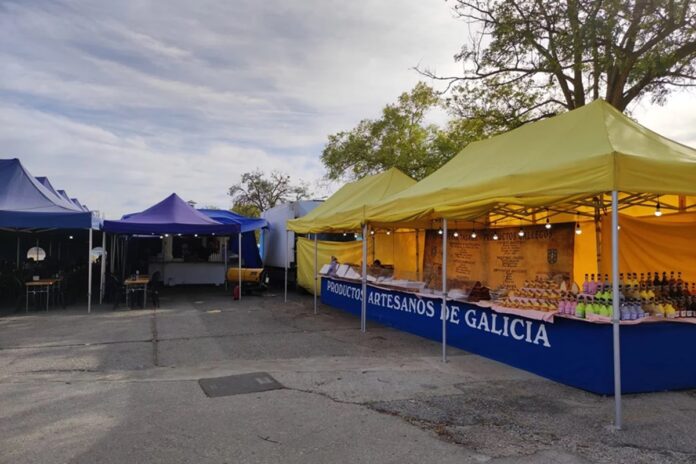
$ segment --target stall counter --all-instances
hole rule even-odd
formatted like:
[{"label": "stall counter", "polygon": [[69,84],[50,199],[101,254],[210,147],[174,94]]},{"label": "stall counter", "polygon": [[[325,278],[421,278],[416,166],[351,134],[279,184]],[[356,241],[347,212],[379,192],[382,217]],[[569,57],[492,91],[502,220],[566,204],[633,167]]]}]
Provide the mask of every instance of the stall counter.
[{"label": "stall counter", "polygon": [[162,261],[158,262],[150,262],[148,266],[148,272],[150,276],[156,272],[160,272],[161,279],[165,286],[172,286],[188,284],[211,284],[220,285],[225,283],[225,276],[226,270],[224,262],[204,262]]},{"label": "stall counter", "polygon": [[[599,394],[612,395],[614,388],[613,377],[612,326],[608,324],[596,324],[565,318],[557,318],[552,322],[528,319],[520,316],[497,313],[493,310],[468,303],[449,300],[447,314],[447,341],[449,345],[519,368],[561,383]],[[621,326],[622,380],[622,393],[635,393],[696,388],[696,347],[693,342],[696,333],[694,325],[669,322]],[[437,341],[442,340],[442,299],[382,288],[367,284],[367,319]],[[321,302],[359,316],[361,311],[361,283],[324,276],[321,280]]]}]

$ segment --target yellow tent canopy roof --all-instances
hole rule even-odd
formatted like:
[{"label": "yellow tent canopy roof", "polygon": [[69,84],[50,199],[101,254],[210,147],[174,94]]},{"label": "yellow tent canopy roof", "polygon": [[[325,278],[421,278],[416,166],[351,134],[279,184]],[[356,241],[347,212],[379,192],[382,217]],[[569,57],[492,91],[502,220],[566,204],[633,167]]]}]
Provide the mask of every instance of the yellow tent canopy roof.
[{"label": "yellow tent canopy roof", "polygon": [[638,124],[601,99],[578,109],[544,120],[526,125],[506,133],[470,144],[440,169],[418,183],[385,200],[367,207],[364,215],[354,225],[366,220],[371,223],[404,223],[442,218],[467,220],[484,216],[500,205],[517,205],[527,207],[538,207],[564,204],[614,190],[639,193],[687,195],[696,195],[696,150],[663,137]]},{"label": "yellow tent canopy roof", "polygon": [[319,206],[303,217],[288,221],[288,229],[298,233],[311,233],[354,230],[360,227],[364,208],[368,205],[387,198],[417,183],[397,168],[392,168],[381,173],[365,177],[357,181],[346,184]]}]

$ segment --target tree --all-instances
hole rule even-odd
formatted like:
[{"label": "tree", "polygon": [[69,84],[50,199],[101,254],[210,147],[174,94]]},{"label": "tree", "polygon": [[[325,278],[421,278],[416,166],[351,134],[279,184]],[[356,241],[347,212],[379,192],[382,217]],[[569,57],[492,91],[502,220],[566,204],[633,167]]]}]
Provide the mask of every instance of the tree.
[{"label": "tree", "polygon": [[421,70],[425,75],[448,82],[448,89],[452,90],[447,103],[461,117],[486,119],[492,124],[498,123],[511,127],[585,105],[589,101],[603,98],[619,110],[625,111],[630,103],[650,94],[655,103],[662,103],[673,88],[696,85],[696,6],[691,0],[455,0],[454,13],[466,21],[474,32],[471,44],[465,46],[454,58],[464,65],[464,74],[457,76],[438,76],[427,70]]},{"label": "tree", "polygon": [[260,169],[242,175],[241,182],[230,187],[228,194],[232,197],[233,203],[232,210],[245,216],[258,217],[262,212],[279,204],[290,201],[295,201],[309,197],[308,187],[303,184],[293,185],[289,176],[274,170],[268,178]]},{"label": "tree", "polygon": [[451,123],[443,130],[436,125],[424,123],[428,113],[441,106],[441,99],[437,92],[423,83],[418,83],[410,92],[401,94],[396,103],[387,105],[382,111],[379,119],[363,119],[354,129],[330,135],[321,157],[323,163],[327,169],[327,177],[334,180],[345,178],[353,179],[383,171],[395,166],[418,181],[439,168],[469,142],[481,137],[483,127],[476,124],[460,123]]}]

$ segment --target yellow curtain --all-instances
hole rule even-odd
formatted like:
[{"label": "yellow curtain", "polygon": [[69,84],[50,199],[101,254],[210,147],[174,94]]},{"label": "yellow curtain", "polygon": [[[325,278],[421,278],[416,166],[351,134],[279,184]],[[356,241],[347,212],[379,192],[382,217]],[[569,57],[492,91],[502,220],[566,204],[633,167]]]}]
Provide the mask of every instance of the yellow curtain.
[{"label": "yellow curtain", "polygon": [[[368,237],[368,265],[377,259],[384,265],[394,265],[394,278],[417,280],[421,278],[425,238],[424,230],[417,233],[410,229],[409,231],[393,231],[388,235],[381,230]],[[362,265],[362,241],[343,242],[323,241],[317,241],[318,269],[330,262],[331,256],[335,256],[340,263],[348,263],[358,265]],[[297,243],[297,274],[298,284],[312,294],[314,289],[314,239],[298,238]],[[416,235],[418,235],[418,246],[416,246]]]},{"label": "yellow curtain", "polygon": [[[659,217],[651,217],[637,218],[620,215],[619,262],[620,272],[627,273],[668,272],[682,272],[683,279],[689,282],[696,282],[696,245],[696,213],[685,213]],[[602,229],[604,233],[604,238],[602,242],[602,251],[601,274],[611,274],[611,218],[607,215],[603,220]]]}]

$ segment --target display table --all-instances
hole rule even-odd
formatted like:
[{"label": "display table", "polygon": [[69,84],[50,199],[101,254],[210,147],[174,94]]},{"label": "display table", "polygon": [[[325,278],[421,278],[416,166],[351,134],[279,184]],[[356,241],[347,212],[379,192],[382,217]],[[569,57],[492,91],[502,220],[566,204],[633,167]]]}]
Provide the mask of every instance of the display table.
[{"label": "display table", "polygon": [[225,277],[226,269],[223,262],[194,262],[172,261],[164,262],[150,262],[148,268],[148,272],[151,276],[156,272],[160,272],[161,280],[165,286],[171,286],[187,284],[211,284],[220,285],[225,283]]},{"label": "display table", "polygon": [[[509,314],[499,314],[491,309],[464,302],[448,301],[447,322],[447,344],[528,371],[558,382],[599,394],[613,394],[612,326],[558,317],[552,323]],[[696,388],[696,329],[695,325],[672,322],[621,325],[622,392],[633,393]],[[425,296],[367,285],[367,319],[437,341],[442,341],[441,298]],[[361,283],[327,277],[321,277],[321,302],[360,316],[361,310]]]}]

